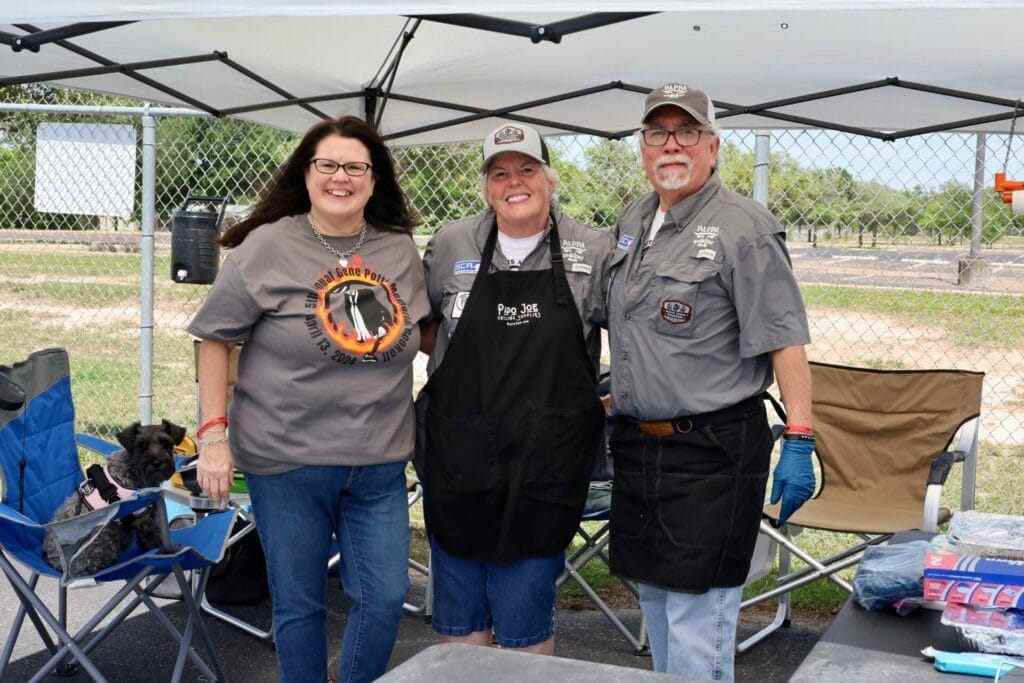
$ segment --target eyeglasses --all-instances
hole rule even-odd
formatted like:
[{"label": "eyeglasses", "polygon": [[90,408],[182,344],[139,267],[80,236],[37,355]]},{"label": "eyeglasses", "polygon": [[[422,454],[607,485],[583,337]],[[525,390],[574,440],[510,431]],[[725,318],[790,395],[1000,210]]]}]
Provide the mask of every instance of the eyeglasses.
[{"label": "eyeglasses", "polygon": [[684,147],[693,146],[699,142],[701,134],[708,131],[697,128],[681,128],[674,130],[669,130],[658,128],[652,128],[648,129],[643,129],[641,133],[644,143],[650,146],[664,146],[667,142],[670,136],[674,138],[677,144]]},{"label": "eyeglasses", "polygon": [[309,162],[317,171],[326,175],[333,175],[341,168],[349,177],[357,177],[365,175],[372,167],[369,163],[363,162],[348,162],[341,164],[333,160],[322,158],[315,158]]}]

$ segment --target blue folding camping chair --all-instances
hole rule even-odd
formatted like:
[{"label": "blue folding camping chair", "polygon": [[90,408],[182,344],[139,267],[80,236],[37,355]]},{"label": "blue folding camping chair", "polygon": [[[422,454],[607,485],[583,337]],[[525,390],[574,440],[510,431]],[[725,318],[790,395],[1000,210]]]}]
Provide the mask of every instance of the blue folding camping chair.
[{"label": "blue folding camping chair", "polygon": [[[221,558],[234,521],[234,510],[209,515],[193,527],[171,531],[166,524],[166,514],[161,514],[163,547],[142,552],[134,543],[115,564],[88,576],[72,576],[67,570],[71,559],[94,539],[103,525],[154,504],[165,511],[161,489],[144,489],[135,496],[64,522],[48,523],[57,507],[75,490],[83,478],[76,443],[68,354],[62,348],[33,352],[26,361],[0,367],[5,400],[0,407],[0,468],[3,480],[3,498],[0,504],[0,566],[21,604],[12,623],[0,659],[0,679],[3,679],[26,618],[32,623],[51,656],[30,680],[39,681],[55,670],[66,675],[81,666],[94,681],[106,681],[89,654],[142,603],[179,647],[172,680],[179,681],[187,660],[208,680],[225,680],[208,633],[200,617],[195,595],[202,594],[209,567]],[[124,585],[73,634],[67,624],[67,588],[73,583],[77,586],[121,581]],[[180,633],[151,597],[153,592],[169,575],[175,578],[189,615]],[[64,571],[52,568],[45,560],[43,542],[47,529],[56,534],[62,545]],[[58,580],[58,614],[54,614],[36,592],[41,577]],[[191,648],[195,636],[206,652],[209,665]],[[191,586],[186,571],[199,570],[196,585]],[[92,632],[109,616],[114,615],[96,634]]]}]

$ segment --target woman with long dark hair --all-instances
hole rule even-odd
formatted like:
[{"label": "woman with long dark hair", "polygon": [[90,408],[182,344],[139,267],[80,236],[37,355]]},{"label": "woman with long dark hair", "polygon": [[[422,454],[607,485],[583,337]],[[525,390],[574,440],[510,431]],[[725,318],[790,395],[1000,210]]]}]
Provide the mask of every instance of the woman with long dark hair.
[{"label": "woman with long dark hair", "polygon": [[[398,185],[392,159],[378,132],[358,118],[345,117],[314,124],[276,175],[249,217],[226,230],[219,243],[231,249],[208,297],[187,330],[199,339],[200,447],[197,482],[214,501],[225,501],[236,468],[246,475],[258,532],[267,558],[279,668],[282,681],[324,681],[327,675],[325,586],[332,535],[340,545],[342,584],[352,603],[336,672],[343,681],[369,681],[383,674],[396,637],[407,585],[408,515],[404,469],[413,449],[412,364],[419,346],[421,324],[430,314],[422,266],[410,233],[418,222]],[[228,410],[229,357],[232,347],[241,343],[236,382]]]}]

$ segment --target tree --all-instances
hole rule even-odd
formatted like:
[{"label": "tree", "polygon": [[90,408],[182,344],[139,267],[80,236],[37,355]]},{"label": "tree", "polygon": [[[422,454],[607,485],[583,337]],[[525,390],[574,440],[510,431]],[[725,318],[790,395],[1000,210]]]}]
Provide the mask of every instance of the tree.
[{"label": "tree", "polygon": [[[159,119],[157,131],[156,213],[162,219],[168,219],[182,204],[187,195],[200,196],[227,197],[232,204],[250,205],[256,202],[274,173],[298,142],[297,134],[241,121],[187,117]],[[141,182],[136,185],[141,191]],[[141,193],[137,198],[141,204]]]},{"label": "tree", "polygon": [[413,208],[418,211],[425,222],[419,232],[433,233],[448,223],[481,212],[486,205],[483,196],[479,166],[482,155],[480,143],[427,147],[412,147],[396,149],[394,153],[399,179]]},{"label": "tree", "polygon": [[560,175],[559,197],[563,208],[578,220],[599,227],[608,227],[614,225],[622,209],[637,197],[650,189],[636,150],[628,141],[602,139],[584,147],[582,167],[560,159],[556,162]]},{"label": "tree", "polygon": [[971,212],[972,198],[970,188],[954,181],[950,181],[926,196],[923,209],[920,215],[919,224],[924,232],[934,237],[938,244],[942,244],[944,235],[950,243],[958,237],[971,236]]}]

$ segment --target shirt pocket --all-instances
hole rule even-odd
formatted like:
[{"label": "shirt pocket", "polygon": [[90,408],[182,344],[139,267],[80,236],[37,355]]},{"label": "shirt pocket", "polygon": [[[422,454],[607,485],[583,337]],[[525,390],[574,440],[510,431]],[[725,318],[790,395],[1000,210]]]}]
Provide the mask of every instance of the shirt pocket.
[{"label": "shirt pocket", "polygon": [[700,291],[703,283],[716,276],[721,268],[721,264],[707,260],[700,260],[696,262],[678,263],[663,263],[656,266],[652,285],[655,295],[655,309],[652,323],[655,330],[661,334],[678,338],[691,338],[697,325],[700,312]]},{"label": "shirt pocket", "polygon": [[589,273],[566,271],[566,278],[581,319],[586,320],[590,314],[587,308],[588,301],[593,281],[593,276]]}]

